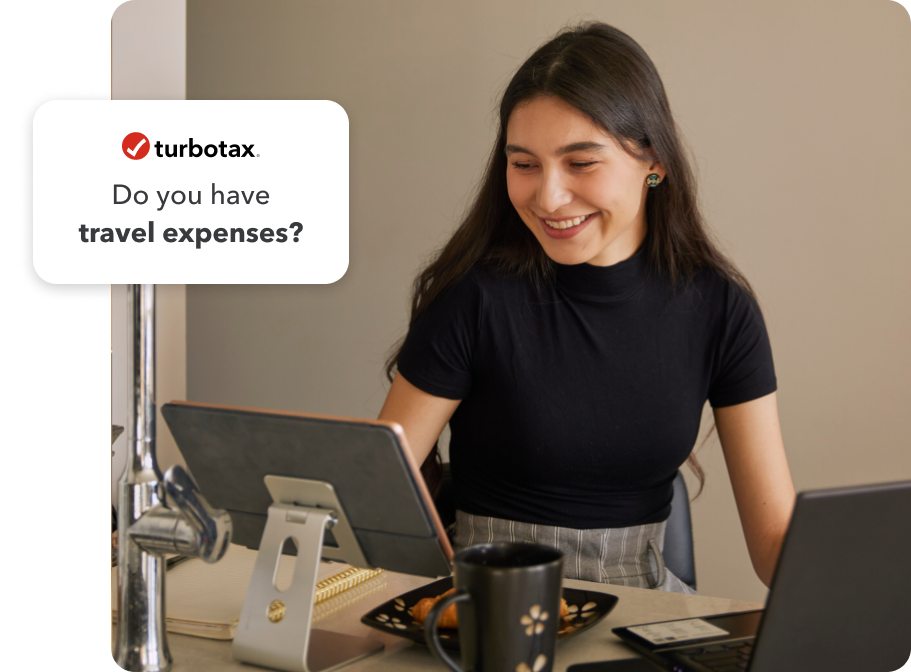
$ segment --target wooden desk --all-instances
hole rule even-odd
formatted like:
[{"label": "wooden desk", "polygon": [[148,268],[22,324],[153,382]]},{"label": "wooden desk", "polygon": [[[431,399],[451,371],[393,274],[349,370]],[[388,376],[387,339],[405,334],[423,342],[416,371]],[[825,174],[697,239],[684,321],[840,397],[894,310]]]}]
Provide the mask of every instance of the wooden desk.
[{"label": "wooden desk", "polygon": [[[635,657],[611,632],[613,627],[668,619],[703,616],[713,614],[762,608],[761,604],[723,598],[684,595],[571,580],[565,580],[565,586],[609,593],[619,596],[619,602],[613,611],[594,627],[578,635],[558,642],[556,651],[555,672],[563,672],[574,663]],[[446,668],[432,657],[428,649],[404,639],[370,628],[359,622],[361,616],[385,601],[429,582],[424,578],[387,572],[385,587],[322,619],[315,624],[316,628],[372,638],[383,642],[386,648],[380,653],[342,668],[346,672],[400,672]],[[173,672],[220,672],[224,670],[250,671],[264,668],[242,664],[231,656],[231,641],[218,641],[168,633],[168,640],[174,663]]]}]

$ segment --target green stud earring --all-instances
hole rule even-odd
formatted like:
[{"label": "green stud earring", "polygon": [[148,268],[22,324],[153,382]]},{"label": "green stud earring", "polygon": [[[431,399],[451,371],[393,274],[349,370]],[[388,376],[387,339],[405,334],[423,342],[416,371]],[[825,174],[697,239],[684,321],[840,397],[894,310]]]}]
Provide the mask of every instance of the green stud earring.
[{"label": "green stud earring", "polygon": [[647,176],[646,180],[646,184],[650,187],[655,187],[659,185],[661,181],[661,177],[657,174],[654,173]]}]

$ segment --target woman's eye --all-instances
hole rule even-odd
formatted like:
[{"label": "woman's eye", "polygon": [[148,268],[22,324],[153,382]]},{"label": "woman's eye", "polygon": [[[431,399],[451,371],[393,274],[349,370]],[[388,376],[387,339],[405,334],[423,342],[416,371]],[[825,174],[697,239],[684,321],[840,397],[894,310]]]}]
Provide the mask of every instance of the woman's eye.
[{"label": "woman's eye", "polygon": [[517,161],[512,164],[516,169],[521,170],[526,170],[531,168],[531,164],[527,163],[523,163]]},{"label": "woman's eye", "polygon": [[594,165],[598,162],[595,161],[588,162],[575,162],[571,163],[571,167],[579,169],[580,168],[585,168]]}]

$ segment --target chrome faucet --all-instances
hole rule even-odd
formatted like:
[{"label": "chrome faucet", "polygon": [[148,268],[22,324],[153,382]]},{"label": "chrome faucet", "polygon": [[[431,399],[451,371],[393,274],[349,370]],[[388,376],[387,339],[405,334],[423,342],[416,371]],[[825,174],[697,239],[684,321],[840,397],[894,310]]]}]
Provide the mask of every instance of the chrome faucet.
[{"label": "chrome faucet", "polygon": [[172,660],[167,644],[164,596],[166,552],[198,557],[209,563],[217,562],[225,553],[231,537],[231,521],[228,512],[210,507],[188,474],[178,465],[173,466],[162,476],[156,460],[155,445],[156,406],[155,401],[155,285],[131,285],[128,289],[129,316],[132,336],[129,356],[132,400],[128,418],[128,461],[119,483],[118,533],[118,626],[114,658],[119,666],[131,672],[169,672]]}]

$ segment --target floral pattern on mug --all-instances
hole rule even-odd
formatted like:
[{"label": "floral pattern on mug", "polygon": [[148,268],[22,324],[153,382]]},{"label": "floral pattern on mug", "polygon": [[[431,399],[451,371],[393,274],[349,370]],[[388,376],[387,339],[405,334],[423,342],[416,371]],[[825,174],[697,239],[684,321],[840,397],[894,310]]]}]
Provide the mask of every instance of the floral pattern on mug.
[{"label": "floral pattern on mug", "polygon": [[523,615],[520,620],[520,625],[525,626],[525,634],[529,636],[540,634],[544,630],[544,626],[543,622],[547,620],[549,616],[549,612],[542,611],[540,605],[535,605],[530,608],[529,614]]},{"label": "floral pattern on mug", "polygon": [[537,656],[531,668],[526,662],[521,662],[516,668],[516,672],[539,672],[543,669],[547,662],[547,657],[542,653]]}]

